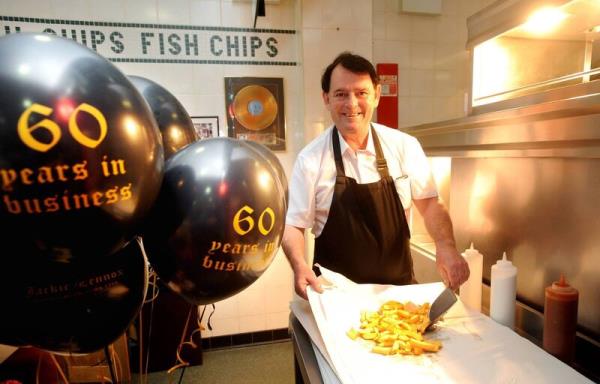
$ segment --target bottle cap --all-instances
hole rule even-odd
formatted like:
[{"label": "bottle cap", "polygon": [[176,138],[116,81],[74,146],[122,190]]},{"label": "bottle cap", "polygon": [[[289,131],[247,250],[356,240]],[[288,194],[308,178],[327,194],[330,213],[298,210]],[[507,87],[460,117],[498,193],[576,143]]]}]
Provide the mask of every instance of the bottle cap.
[{"label": "bottle cap", "polygon": [[573,295],[578,294],[578,290],[568,284],[563,274],[561,273],[559,281],[556,281],[552,283],[551,288],[553,292],[553,293],[561,295]]},{"label": "bottle cap", "polygon": [[470,256],[478,255],[479,253],[479,251],[478,250],[474,248],[473,242],[471,242],[470,247],[463,252],[463,256],[467,257]]},{"label": "bottle cap", "polygon": [[496,265],[501,268],[513,267],[512,262],[509,260],[507,258],[506,252],[503,252],[503,256],[502,259],[497,260]]}]

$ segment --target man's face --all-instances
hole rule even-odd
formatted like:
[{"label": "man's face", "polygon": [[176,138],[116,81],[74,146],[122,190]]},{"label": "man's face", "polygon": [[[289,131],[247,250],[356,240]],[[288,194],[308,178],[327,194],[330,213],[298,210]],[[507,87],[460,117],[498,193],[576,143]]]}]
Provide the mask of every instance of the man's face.
[{"label": "man's face", "polygon": [[374,111],[378,104],[380,95],[380,85],[375,88],[368,73],[358,74],[352,72],[339,65],[334,68],[331,77],[329,93],[323,93],[323,98],[326,106],[329,111],[333,121],[342,135],[364,134],[368,132],[369,125]]}]

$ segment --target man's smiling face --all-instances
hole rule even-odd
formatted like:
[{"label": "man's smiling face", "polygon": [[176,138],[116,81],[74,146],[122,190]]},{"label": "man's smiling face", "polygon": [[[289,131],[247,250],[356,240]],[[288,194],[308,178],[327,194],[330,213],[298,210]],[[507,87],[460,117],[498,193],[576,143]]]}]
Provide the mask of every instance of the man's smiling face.
[{"label": "man's smiling face", "polygon": [[323,97],[325,104],[331,115],[333,121],[337,128],[343,136],[352,135],[360,135],[367,134],[370,122],[374,111],[378,104],[380,95],[380,86],[374,87],[373,83],[368,73],[354,73],[339,65],[332,71],[330,83],[330,89],[328,93],[323,93]]}]

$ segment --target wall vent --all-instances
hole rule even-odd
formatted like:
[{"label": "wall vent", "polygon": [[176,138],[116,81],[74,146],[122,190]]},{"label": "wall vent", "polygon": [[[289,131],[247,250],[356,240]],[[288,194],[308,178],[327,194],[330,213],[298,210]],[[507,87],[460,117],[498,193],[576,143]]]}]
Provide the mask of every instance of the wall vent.
[{"label": "wall vent", "polygon": [[442,11],[442,0],[400,0],[400,11],[406,13],[414,13],[428,15],[441,15]]}]

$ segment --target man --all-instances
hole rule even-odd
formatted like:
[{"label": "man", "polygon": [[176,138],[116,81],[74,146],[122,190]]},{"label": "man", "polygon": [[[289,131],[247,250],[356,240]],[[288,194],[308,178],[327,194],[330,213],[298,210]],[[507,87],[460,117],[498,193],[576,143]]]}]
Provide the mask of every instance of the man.
[{"label": "man", "polygon": [[413,203],[422,215],[427,229],[435,242],[438,271],[445,284],[456,290],[469,276],[468,266],[456,249],[450,217],[438,198],[425,154],[416,139],[398,130],[371,123],[372,115],[379,102],[381,88],[373,65],[363,57],[344,51],[329,65],[322,76],[322,98],[335,124],[301,150],[294,166],[289,189],[290,199],[282,245],[294,272],[296,293],[306,299],[306,288],[309,284],[318,292],[322,291],[315,274],[305,260],[305,230],[311,227],[316,237],[314,262],[344,275],[357,283],[408,284],[415,282],[409,244],[410,235],[405,212]]}]

